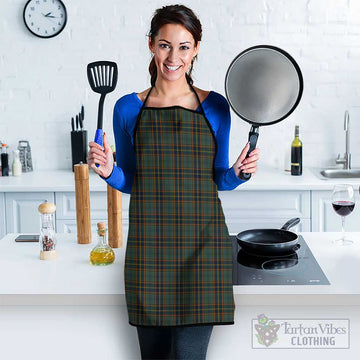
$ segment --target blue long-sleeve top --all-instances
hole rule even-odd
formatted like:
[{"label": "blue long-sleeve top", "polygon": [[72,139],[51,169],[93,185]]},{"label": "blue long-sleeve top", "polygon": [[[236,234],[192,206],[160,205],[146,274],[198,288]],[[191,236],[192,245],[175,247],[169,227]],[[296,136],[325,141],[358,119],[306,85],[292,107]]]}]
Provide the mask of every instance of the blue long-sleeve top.
[{"label": "blue long-sleeve top", "polygon": [[[116,156],[117,166],[114,166],[112,173],[106,180],[108,184],[118,190],[130,194],[132,186],[136,165],[134,146],[134,131],[138,115],[141,109],[143,104],[135,92],[121,97],[115,104],[113,115],[113,126],[116,149]],[[214,162],[215,183],[217,184],[218,190],[232,190],[244,182],[235,173],[233,167],[229,167],[229,161],[228,157],[229,147],[230,117],[230,113],[229,106],[225,98],[221,94],[211,91],[201,105],[215,136],[217,144],[217,151]],[[201,111],[200,105],[197,111]]]}]

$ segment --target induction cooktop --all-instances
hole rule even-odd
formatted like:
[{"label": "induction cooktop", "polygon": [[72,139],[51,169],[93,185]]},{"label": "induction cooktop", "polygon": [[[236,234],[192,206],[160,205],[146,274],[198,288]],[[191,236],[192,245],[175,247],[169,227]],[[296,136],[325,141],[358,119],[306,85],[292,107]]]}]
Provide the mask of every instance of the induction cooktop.
[{"label": "induction cooktop", "polygon": [[331,285],[312,253],[310,249],[301,235],[299,235],[299,240],[300,248],[296,251],[292,253],[276,257],[258,256],[246,253],[238,244],[235,236],[232,237],[233,251],[233,284],[236,285]]}]

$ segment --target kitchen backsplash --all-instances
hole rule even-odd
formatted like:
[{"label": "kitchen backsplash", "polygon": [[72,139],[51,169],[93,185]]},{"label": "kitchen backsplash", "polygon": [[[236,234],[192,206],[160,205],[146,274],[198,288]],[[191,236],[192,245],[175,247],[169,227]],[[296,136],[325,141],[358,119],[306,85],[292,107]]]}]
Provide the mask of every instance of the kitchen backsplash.
[{"label": "kitchen backsplash", "polygon": [[[0,140],[9,144],[10,161],[19,140],[30,140],[34,169],[71,169],[70,133],[72,116],[85,104],[84,126],[91,140],[95,132],[99,96],[91,91],[86,76],[86,64],[98,60],[116,61],[119,68],[118,88],[105,99],[104,128],[112,141],[112,109],[117,98],[129,92],[140,91],[149,86],[148,65],[150,58],[146,36],[154,9],[172,2],[157,1],[107,0],[90,2],[86,0],[64,1],[67,8],[68,21],[64,31],[54,38],[42,39],[33,36],[25,27],[22,16],[25,0],[1,0],[0,5],[0,44],[2,51],[0,55]],[[349,109],[351,134],[350,146],[353,167],[360,166],[360,2],[356,0],[185,0],[180,2],[189,6],[198,14],[203,25],[203,39],[198,59],[194,67],[195,86],[205,89],[211,89],[224,94],[224,80],[227,68],[234,57],[248,47],[260,44],[268,44],[281,47],[292,55],[301,67],[304,79],[304,92],[300,105],[288,119],[272,126],[260,128],[259,146],[262,151],[260,163],[283,169],[288,161],[295,123],[300,125],[300,135],[304,149],[304,166],[319,166],[333,164],[337,155],[345,152],[344,111]],[[232,125],[230,139],[230,161],[234,162],[246,142],[250,126],[232,114]]]}]

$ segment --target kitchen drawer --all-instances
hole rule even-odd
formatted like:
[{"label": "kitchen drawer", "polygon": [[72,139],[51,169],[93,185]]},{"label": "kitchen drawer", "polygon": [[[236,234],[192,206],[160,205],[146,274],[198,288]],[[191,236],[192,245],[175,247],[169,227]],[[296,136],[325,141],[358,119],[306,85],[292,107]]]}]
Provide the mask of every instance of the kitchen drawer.
[{"label": "kitchen drawer", "polygon": [[[55,194],[56,200],[56,204],[57,208],[56,212],[58,220],[65,219],[76,219],[76,205],[75,192],[58,192]],[[100,219],[107,219],[107,192],[90,192],[90,206],[91,218]]]},{"label": "kitchen drawer", "polygon": [[[57,192],[55,195],[56,199],[56,204],[57,208],[56,215],[57,220],[76,219],[76,205],[75,192]],[[90,192],[90,207],[91,219],[98,219],[107,220],[107,192]],[[128,214],[129,200],[130,196],[127,194],[122,194],[122,210],[123,220],[128,220]]]},{"label": "kitchen drawer", "polygon": [[[76,220],[72,220],[70,219],[68,220],[57,220],[56,223],[57,232],[60,233],[71,233],[75,234],[77,233],[77,229]],[[91,224],[92,240],[95,241],[95,239],[97,228],[97,222],[104,221],[108,221],[105,219],[98,219],[96,220],[92,219]],[[128,223],[124,221],[123,222],[123,236],[124,242],[127,238],[128,228]]]},{"label": "kitchen drawer", "polygon": [[224,191],[219,193],[225,215],[229,219],[237,219],[240,221],[243,219],[288,219],[296,217],[307,219],[311,217],[311,206],[310,191],[261,191],[243,191],[239,190],[237,191],[226,192]]},{"label": "kitchen drawer", "polygon": [[[70,219],[66,220],[57,220],[56,222],[57,226],[57,232],[60,233],[71,233],[76,234],[77,232],[77,227],[76,220],[73,220]],[[96,236],[97,226],[97,222],[104,221],[103,219],[93,220],[91,223],[91,227],[92,237]]]},{"label": "kitchen drawer", "polygon": [[15,193],[6,193],[5,196],[6,218],[6,233],[22,233],[26,232],[37,233],[40,231],[40,215],[38,211],[38,207],[42,202],[46,201],[54,203],[54,192],[19,192]]}]

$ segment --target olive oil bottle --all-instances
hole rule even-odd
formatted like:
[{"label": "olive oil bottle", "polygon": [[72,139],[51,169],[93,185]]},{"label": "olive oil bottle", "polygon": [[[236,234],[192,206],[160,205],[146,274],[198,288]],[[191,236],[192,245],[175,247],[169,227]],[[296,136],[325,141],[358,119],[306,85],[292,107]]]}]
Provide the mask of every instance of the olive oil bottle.
[{"label": "olive oil bottle", "polygon": [[115,255],[113,249],[107,244],[106,233],[106,225],[104,222],[100,222],[97,224],[98,230],[97,229],[98,237],[98,243],[93,249],[90,254],[90,263],[93,265],[108,265],[113,263],[115,259]]},{"label": "olive oil bottle", "polygon": [[302,175],[302,143],[300,139],[299,138],[299,125],[295,125],[295,137],[291,145],[291,175],[293,175],[297,176]]}]

